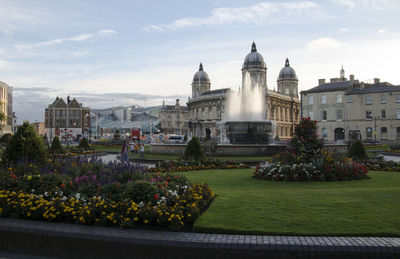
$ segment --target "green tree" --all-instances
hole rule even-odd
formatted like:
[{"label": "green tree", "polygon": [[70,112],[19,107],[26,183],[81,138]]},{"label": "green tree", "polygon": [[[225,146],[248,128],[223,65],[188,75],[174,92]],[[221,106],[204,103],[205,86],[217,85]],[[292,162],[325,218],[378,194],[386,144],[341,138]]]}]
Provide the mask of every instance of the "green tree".
[{"label": "green tree", "polygon": [[55,136],[52,141],[50,149],[51,154],[52,153],[63,153],[63,149],[60,141],[58,137],[59,136]]},{"label": "green tree", "polygon": [[46,161],[46,151],[44,143],[42,138],[38,134],[35,128],[29,124],[26,120],[11,139],[3,155],[3,161],[7,161],[12,163],[20,160],[35,161],[43,163]]},{"label": "green tree", "polygon": [[89,143],[87,139],[86,138],[82,138],[79,143],[79,144],[78,148],[81,150],[89,150]]},{"label": "green tree", "polygon": [[193,158],[197,160],[202,159],[204,156],[203,150],[197,137],[193,137],[186,146],[184,154],[185,159],[191,159]]},{"label": "green tree", "polygon": [[115,129],[114,136],[114,140],[119,140],[120,138],[120,132],[118,128],[116,131]]},{"label": "green tree", "polygon": [[348,152],[349,157],[350,157],[355,160],[364,159],[366,158],[366,151],[361,141],[359,140],[354,140],[351,145]]}]

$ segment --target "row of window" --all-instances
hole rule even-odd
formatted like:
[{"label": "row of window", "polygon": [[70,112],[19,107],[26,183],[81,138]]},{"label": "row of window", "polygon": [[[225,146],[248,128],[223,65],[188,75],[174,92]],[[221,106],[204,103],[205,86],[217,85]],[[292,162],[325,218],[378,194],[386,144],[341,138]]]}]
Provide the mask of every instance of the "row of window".
[{"label": "row of window", "polygon": [[[365,98],[365,104],[372,104],[372,96],[370,95],[366,95]],[[342,103],[342,94],[337,94],[336,97],[336,103]],[[321,104],[327,104],[327,95],[322,95],[321,98]],[[310,105],[314,104],[314,96],[310,95],[308,98],[308,104]],[[386,102],[386,96],[387,95],[383,94],[381,96],[381,104],[385,104]],[[348,95],[347,97],[347,101],[348,103],[352,103],[353,101],[352,99],[352,95]],[[397,94],[396,97],[396,102],[400,102],[400,94]]]},{"label": "row of window", "polygon": [[[339,110],[336,110],[336,120],[343,120],[343,114],[341,109],[337,109]],[[321,120],[325,121],[328,120],[328,115],[326,110],[323,110],[321,114]],[[373,115],[372,111],[368,110],[366,112],[366,118],[367,120],[371,120],[373,119]],[[377,119],[382,119],[386,119],[386,110],[381,110],[381,114],[380,118],[378,116]],[[310,111],[308,115],[312,121],[313,119],[314,121],[314,112],[312,111]],[[396,110],[396,119],[399,119],[400,121],[400,109]]]},{"label": "row of window", "polygon": [[[381,127],[380,130],[380,139],[387,139],[388,130],[387,127]],[[366,130],[366,139],[372,139],[373,137],[373,131],[371,127],[367,127]],[[327,128],[322,128],[322,137],[323,139],[327,139],[328,137],[328,133]],[[400,127],[397,127],[396,130],[396,138],[400,139]]]},{"label": "row of window", "polygon": [[[56,110],[56,112],[55,116],[58,117],[66,117],[67,113],[67,111],[65,110]],[[79,111],[69,111],[69,117],[80,117],[81,112]],[[54,116],[53,115],[53,114],[50,110],[50,117]]]}]

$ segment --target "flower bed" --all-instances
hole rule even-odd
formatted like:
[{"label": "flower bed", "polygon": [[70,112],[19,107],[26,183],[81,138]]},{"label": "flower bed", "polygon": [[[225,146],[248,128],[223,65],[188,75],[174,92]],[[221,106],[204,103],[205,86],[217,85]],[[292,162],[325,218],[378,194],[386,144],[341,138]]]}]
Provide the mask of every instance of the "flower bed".
[{"label": "flower bed", "polygon": [[379,160],[365,160],[361,163],[369,170],[380,171],[396,171],[400,172],[400,162],[387,161]]},{"label": "flower bed", "polygon": [[365,166],[357,162],[353,162],[340,156],[335,153],[322,150],[323,143],[316,133],[316,121],[303,118],[295,130],[295,135],[290,142],[289,151],[283,152],[273,157],[272,161],[258,165],[252,176],[257,179],[283,181],[339,181],[352,180],[367,179],[368,171]]},{"label": "flower bed", "polygon": [[105,165],[97,161],[65,160],[54,164],[48,163],[45,167],[32,164],[23,164],[0,171],[0,216],[23,218],[96,225],[128,227],[146,226],[176,230],[189,229],[199,215],[204,212],[214,198],[214,192],[205,184],[193,184],[185,176],[155,173],[151,173],[149,169],[137,166],[115,163]]},{"label": "flower bed", "polygon": [[179,160],[168,161],[164,161],[156,163],[154,168],[152,168],[152,172],[177,172],[188,171],[199,170],[220,169],[235,169],[250,168],[247,164],[243,164],[239,161],[222,161],[217,159],[199,160],[183,160],[179,159]]}]

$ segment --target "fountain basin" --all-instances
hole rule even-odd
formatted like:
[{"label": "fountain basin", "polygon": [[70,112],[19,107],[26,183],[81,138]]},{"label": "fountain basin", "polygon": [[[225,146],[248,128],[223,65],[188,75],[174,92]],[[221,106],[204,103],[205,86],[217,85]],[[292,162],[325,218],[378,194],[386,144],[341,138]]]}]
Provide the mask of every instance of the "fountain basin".
[{"label": "fountain basin", "polygon": [[268,144],[269,142],[270,133],[272,132],[272,123],[269,121],[226,121],[225,124],[226,135],[229,140],[231,144]]}]

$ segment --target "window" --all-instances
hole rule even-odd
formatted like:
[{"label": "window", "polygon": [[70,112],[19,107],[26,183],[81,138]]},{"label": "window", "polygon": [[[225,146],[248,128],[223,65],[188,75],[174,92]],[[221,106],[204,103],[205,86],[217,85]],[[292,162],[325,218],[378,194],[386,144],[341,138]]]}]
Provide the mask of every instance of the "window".
[{"label": "window", "polygon": [[397,138],[400,138],[400,127],[397,127]]},{"label": "window", "polygon": [[70,117],[73,117],[74,115],[74,111],[70,111],[69,114]]},{"label": "window", "polygon": [[372,100],[371,96],[367,95],[366,97],[365,95],[365,104],[372,104]]},{"label": "window", "polygon": [[352,96],[350,95],[348,96],[347,97],[347,101],[348,103],[352,103]]},{"label": "window", "polygon": [[397,94],[396,97],[396,102],[400,102],[400,94]]},{"label": "window", "polygon": [[310,119],[313,120],[314,120],[314,113],[311,111],[310,110],[309,115]]},{"label": "window", "polygon": [[397,116],[397,119],[400,119],[400,110],[399,108],[396,112]]},{"label": "window", "polygon": [[322,128],[322,137],[323,139],[327,139],[327,129],[326,128]]},{"label": "window", "polygon": [[338,109],[340,110],[337,110],[337,120],[342,120],[342,110]]},{"label": "window", "polygon": [[381,118],[384,119],[386,118],[386,114],[385,110],[382,110],[381,113]]},{"label": "window", "polygon": [[311,105],[313,104],[313,96],[312,95],[308,97],[308,104]]},{"label": "window", "polygon": [[381,127],[381,139],[387,139],[387,128],[385,127]]},{"label": "window", "polygon": [[366,127],[366,137],[367,139],[371,139],[372,137],[372,128],[368,127],[367,129]]},{"label": "window", "polygon": [[342,103],[342,95],[341,94],[337,94],[336,97],[336,103]]},{"label": "window", "polygon": [[372,118],[372,112],[370,111],[366,111],[366,118],[367,120],[371,120]]},{"label": "window", "polygon": [[382,104],[386,103],[386,97],[383,93],[381,96],[381,102]]},{"label": "window", "polygon": [[326,104],[327,102],[327,96],[326,95],[322,95],[321,98],[321,104]]},{"label": "window", "polygon": [[327,120],[327,111],[325,110],[323,111],[322,112],[322,120]]}]

